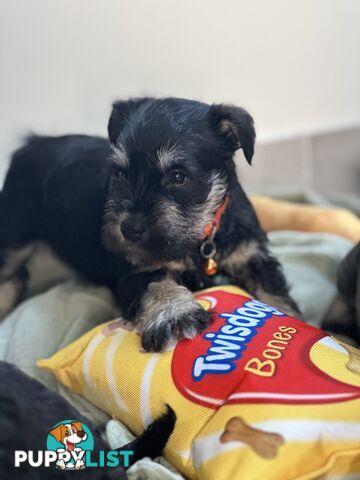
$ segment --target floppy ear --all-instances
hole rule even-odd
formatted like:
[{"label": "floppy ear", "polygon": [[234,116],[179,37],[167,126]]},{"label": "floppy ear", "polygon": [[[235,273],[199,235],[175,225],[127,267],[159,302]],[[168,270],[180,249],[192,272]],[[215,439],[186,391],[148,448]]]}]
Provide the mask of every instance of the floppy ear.
[{"label": "floppy ear", "polygon": [[113,107],[108,124],[108,132],[109,138],[111,143],[115,145],[118,137],[130,116],[130,115],[140,107],[153,99],[149,97],[145,97],[141,98],[137,98],[121,101],[114,102],[112,106]]},{"label": "floppy ear", "polygon": [[254,152],[254,145],[256,136],[253,119],[249,113],[242,108],[223,104],[215,104],[210,107],[209,114],[209,123],[219,134],[228,140],[234,152],[238,149],[242,148],[247,161],[250,165]]},{"label": "floppy ear", "polygon": [[71,425],[74,426],[77,431],[81,431],[83,430],[81,422],[71,422]]},{"label": "floppy ear", "polygon": [[51,435],[59,442],[61,441],[62,435],[62,429],[63,425],[60,425],[54,429],[50,431],[50,435]]}]

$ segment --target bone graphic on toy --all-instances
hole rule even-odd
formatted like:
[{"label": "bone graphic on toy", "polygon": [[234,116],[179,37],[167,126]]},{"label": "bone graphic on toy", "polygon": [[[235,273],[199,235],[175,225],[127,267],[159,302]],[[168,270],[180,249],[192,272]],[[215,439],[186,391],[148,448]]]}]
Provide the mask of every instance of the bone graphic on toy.
[{"label": "bone graphic on toy", "polygon": [[346,368],[352,372],[358,375],[360,375],[360,350],[356,348],[346,344],[338,340],[336,341],[347,351],[349,355],[349,359],[347,363],[346,364]]},{"label": "bone graphic on toy", "polygon": [[245,422],[241,417],[233,417],[225,424],[225,429],[220,438],[220,442],[223,443],[234,441],[238,441],[246,444],[259,456],[266,459],[271,459],[277,457],[279,447],[285,442],[282,436],[276,433],[265,432],[265,431],[252,427]]}]

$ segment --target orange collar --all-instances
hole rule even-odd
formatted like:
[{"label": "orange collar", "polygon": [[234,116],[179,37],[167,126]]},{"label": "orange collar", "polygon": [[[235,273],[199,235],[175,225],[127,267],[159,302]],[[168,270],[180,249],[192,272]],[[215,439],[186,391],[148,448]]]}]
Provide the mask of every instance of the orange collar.
[{"label": "orange collar", "polygon": [[224,213],[228,205],[230,198],[229,194],[227,194],[222,203],[216,211],[213,220],[205,225],[203,232],[200,238],[202,240],[203,240],[207,238],[211,238],[212,239],[215,233],[215,232],[219,231],[222,216]]}]

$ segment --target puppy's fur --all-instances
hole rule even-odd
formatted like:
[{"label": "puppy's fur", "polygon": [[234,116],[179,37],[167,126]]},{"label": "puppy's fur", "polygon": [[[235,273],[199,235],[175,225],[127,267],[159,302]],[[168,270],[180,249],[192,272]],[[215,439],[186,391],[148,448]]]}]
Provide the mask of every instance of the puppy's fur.
[{"label": "puppy's fur", "polygon": [[0,276],[4,284],[12,279],[14,304],[22,292],[18,271],[31,253],[30,244],[39,239],[48,242],[59,255],[92,282],[106,285],[113,289],[125,316],[133,320],[142,336],[143,347],[147,350],[163,350],[171,341],[184,337],[192,337],[208,325],[210,317],[193,299],[189,291],[213,285],[215,280],[203,274],[203,261],[199,250],[204,229],[228,195],[229,203],[215,237],[220,273],[232,283],[243,287],[259,299],[292,313],[299,311],[289,293],[280,265],[268,252],[266,236],[259,224],[252,206],[237,179],[233,157],[236,150],[242,148],[246,160],[250,163],[254,152],[255,132],[251,116],[241,108],[223,105],[213,105],[176,98],[142,98],[114,103],[108,127],[109,139],[77,135],[58,137],[32,137],[14,154],[0,199],[0,237],[2,257]]},{"label": "puppy's fur", "polygon": [[[54,468],[33,468],[24,464],[16,469],[14,465],[14,450],[46,450],[46,440],[54,425],[63,419],[74,419],[89,426],[94,438],[94,454],[100,450],[109,450],[109,446],[105,443],[97,429],[82,415],[62,397],[29,377],[14,366],[4,362],[0,362],[0,478],[5,479],[47,480],[76,478],[71,472]],[[174,427],[175,421],[175,414],[169,406],[168,411],[158,419],[154,421],[142,435],[121,449],[133,450],[134,454],[129,457],[131,464],[146,456],[154,458],[160,455]],[[93,468],[87,469],[85,477],[90,480],[127,479],[125,468],[119,468],[99,469]]]},{"label": "puppy's fur", "polygon": [[343,334],[348,336],[355,340],[358,345],[360,344],[360,241],[348,253],[340,264],[337,275],[337,288],[338,292],[329,307],[322,324],[322,328],[330,331],[336,334]]}]

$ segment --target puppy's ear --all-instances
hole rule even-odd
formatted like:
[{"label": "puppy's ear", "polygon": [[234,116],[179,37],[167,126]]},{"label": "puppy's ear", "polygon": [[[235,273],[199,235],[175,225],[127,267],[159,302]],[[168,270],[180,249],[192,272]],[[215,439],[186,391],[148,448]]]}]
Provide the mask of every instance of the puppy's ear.
[{"label": "puppy's ear", "polygon": [[51,435],[59,442],[61,441],[62,437],[62,429],[63,425],[59,425],[59,426],[50,431],[50,435]]},{"label": "puppy's ear", "polygon": [[242,148],[247,161],[250,165],[254,152],[254,145],[256,136],[253,119],[249,113],[242,108],[228,105],[219,104],[215,104],[210,107],[209,114],[209,124],[222,136],[228,140],[230,147],[235,152],[237,149]]},{"label": "puppy's ear", "polygon": [[140,107],[153,99],[149,97],[145,97],[141,98],[137,98],[131,99],[124,101],[118,101],[112,104],[112,108],[113,107],[108,124],[108,132],[109,138],[111,143],[115,145],[116,141],[129,118],[131,114],[137,110]]},{"label": "puppy's ear", "polygon": [[83,430],[81,422],[71,422],[72,426],[74,426],[77,431],[79,431]]}]

